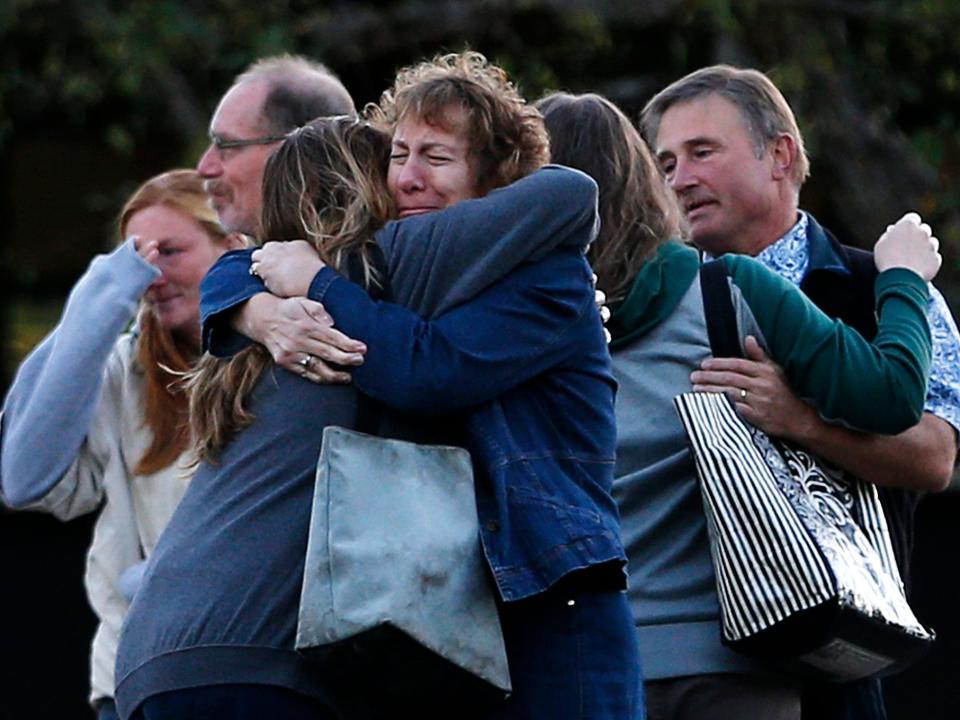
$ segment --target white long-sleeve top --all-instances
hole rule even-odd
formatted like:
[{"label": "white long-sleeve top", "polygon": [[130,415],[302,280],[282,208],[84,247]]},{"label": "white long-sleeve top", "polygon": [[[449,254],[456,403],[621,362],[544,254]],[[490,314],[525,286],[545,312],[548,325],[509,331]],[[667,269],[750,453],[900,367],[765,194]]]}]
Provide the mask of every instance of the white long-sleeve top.
[{"label": "white long-sleeve top", "polygon": [[128,328],[137,311],[139,299],[158,271],[139,257],[129,241],[110,254],[96,257],[72,290],[59,324],[23,362],[3,404],[0,483],[5,501],[9,506],[49,512],[64,521],[100,509],[87,559],[85,582],[89,600],[100,621],[91,650],[91,702],[113,697],[116,646],[128,603],[119,586],[122,573],[148,557],[186,488],[191,470],[187,456],[153,475],[136,475],[133,469],[149,445],[152,434],[143,424],[144,376],[136,358],[136,337]]}]

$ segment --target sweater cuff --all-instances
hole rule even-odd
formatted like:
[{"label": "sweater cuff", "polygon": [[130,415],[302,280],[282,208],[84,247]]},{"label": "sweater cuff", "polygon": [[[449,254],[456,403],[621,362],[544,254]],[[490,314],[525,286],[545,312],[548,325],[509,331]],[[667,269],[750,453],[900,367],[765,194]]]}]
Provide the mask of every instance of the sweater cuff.
[{"label": "sweater cuff", "polygon": [[253,344],[252,340],[232,329],[229,325],[229,321],[215,316],[202,327],[202,349],[215,357],[222,358],[231,357],[247,347]]},{"label": "sweater cuff", "polygon": [[924,311],[929,300],[930,295],[928,283],[916,273],[905,268],[893,268],[880,273],[877,277],[875,285],[876,309],[879,314],[884,300],[891,295],[896,294],[911,297]]},{"label": "sweater cuff", "polygon": [[158,268],[146,262],[136,251],[131,240],[127,240],[116,248],[112,253],[94,258],[89,269],[92,286],[96,288],[97,295],[120,303],[128,308],[131,315],[135,314],[140,300],[149,285],[161,274]]},{"label": "sweater cuff", "polygon": [[[134,278],[148,286],[162,273],[157,267],[144,260],[135,249],[132,239],[128,239],[118,247],[115,253],[119,261],[115,270],[118,277],[122,278],[124,282],[128,282],[130,278]],[[137,295],[138,300],[142,292]]]},{"label": "sweater cuff", "polygon": [[202,349],[217,357],[228,357],[250,345],[251,341],[232,328],[230,320],[239,307],[255,295],[267,291],[261,279],[249,274],[250,260],[253,248],[227,252],[208,270],[201,283],[200,316],[202,331]]}]

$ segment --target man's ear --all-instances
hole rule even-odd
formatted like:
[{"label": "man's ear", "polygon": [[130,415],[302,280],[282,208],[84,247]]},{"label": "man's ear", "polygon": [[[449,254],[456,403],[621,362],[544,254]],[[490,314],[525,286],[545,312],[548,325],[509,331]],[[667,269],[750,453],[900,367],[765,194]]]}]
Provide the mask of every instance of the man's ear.
[{"label": "man's ear", "polygon": [[225,237],[226,251],[237,250],[246,248],[252,246],[253,242],[251,238],[239,232],[233,232],[235,233],[230,233]]},{"label": "man's ear", "polygon": [[770,150],[772,161],[772,174],[774,179],[780,180],[791,177],[794,165],[797,159],[797,146],[794,140],[789,134],[781,133],[771,145]]}]

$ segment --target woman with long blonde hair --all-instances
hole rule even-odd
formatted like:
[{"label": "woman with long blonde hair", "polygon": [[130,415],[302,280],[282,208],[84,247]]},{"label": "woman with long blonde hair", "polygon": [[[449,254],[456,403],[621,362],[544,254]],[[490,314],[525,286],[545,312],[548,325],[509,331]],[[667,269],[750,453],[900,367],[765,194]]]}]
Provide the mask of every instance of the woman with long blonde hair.
[{"label": "woman with long blonde hair", "polygon": [[4,404],[2,444],[2,492],[7,505],[49,512],[64,521],[101,508],[88,557],[85,581],[89,599],[100,621],[91,655],[91,701],[102,718],[115,717],[113,669],[120,628],[144,558],[149,556],[189,481],[188,397],[179,380],[200,353],[199,287],[202,276],[223,251],[243,244],[240,238],[223,233],[197,172],[176,169],[148,180],[130,197],[120,214],[118,228],[122,243],[110,254],[96,257],[71,292],[57,328],[23,361]]}]

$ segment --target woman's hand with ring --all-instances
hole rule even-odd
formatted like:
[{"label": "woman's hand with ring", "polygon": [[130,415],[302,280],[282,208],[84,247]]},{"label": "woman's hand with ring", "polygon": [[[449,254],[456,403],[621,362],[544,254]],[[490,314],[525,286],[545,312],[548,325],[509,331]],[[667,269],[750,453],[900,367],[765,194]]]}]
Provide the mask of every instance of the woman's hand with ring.
[{"label": "woman's hand with ring", "polygon": [[305,353],[298,363],[303,369],[304,376],[310,369],[312,363],[314,359],[312,355]]},{"label": "woman's hand with ring", "polygon": [[280,297],[302,297],[306,296],[313,278],[325,265],[312,244],[302,240],[284,242],[269,242],[251,254],[251,272],[259,276],[271,293]]}]

